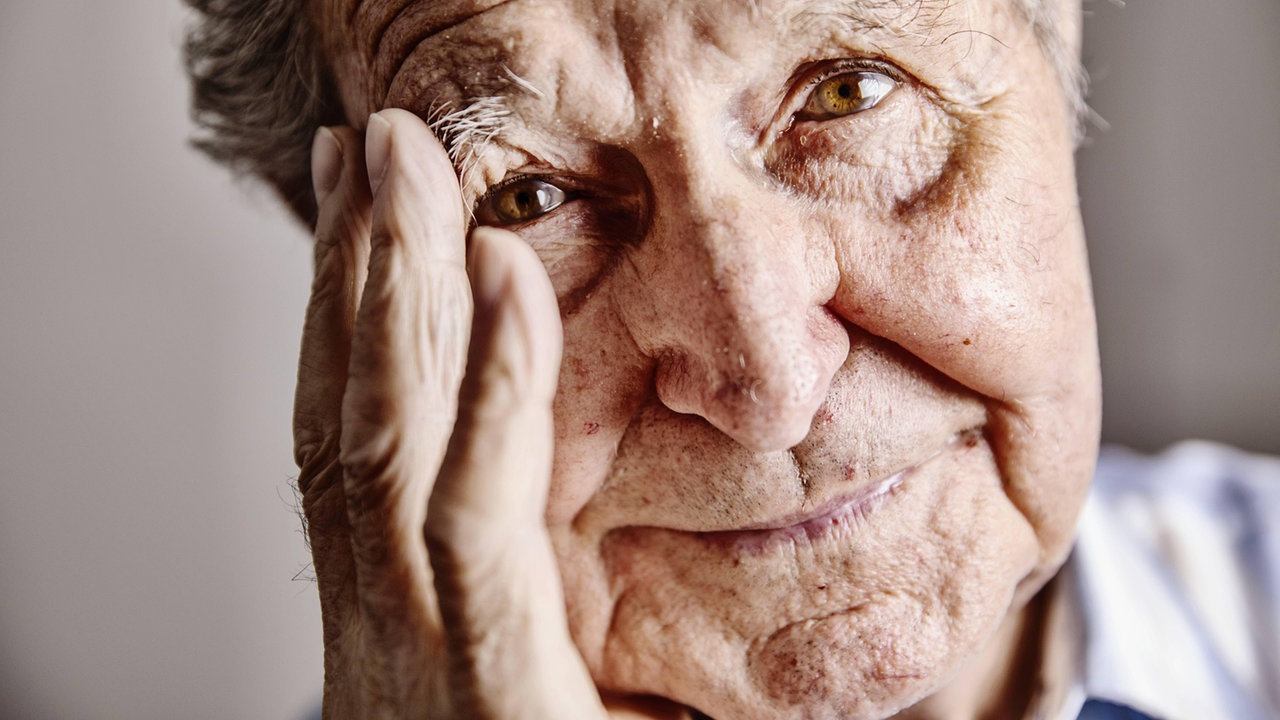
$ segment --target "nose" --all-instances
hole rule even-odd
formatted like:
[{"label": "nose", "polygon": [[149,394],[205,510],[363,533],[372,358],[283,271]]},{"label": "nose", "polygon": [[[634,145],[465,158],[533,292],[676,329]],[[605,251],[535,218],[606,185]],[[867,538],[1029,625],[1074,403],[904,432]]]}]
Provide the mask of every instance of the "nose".
[{"label": "nose", "polygon": [[833,260],[814,260],[822,254],[800,228],[800,209],[781,193],[748,179],[724,180],[731,173],[693,170],[682,176],[676,171],[654,178],[654,210],[650,235],[632,266],[644,291],[632,300],[632,335],[656,360],[656,390],[659,400],[674,412],[696,414],[745,447],[761,452],[791,448],[803,439],[849,349],[849,334],[825,305],[838,283]]}]

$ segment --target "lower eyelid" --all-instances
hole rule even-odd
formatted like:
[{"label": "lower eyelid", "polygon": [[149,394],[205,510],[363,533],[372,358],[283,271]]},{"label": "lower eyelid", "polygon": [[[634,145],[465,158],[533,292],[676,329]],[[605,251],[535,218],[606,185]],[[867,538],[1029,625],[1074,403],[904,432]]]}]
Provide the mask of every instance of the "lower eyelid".
[{"label": "lower eyelid", "polygon": [[562,248],[567,245],[586,247],[619,249],[636,243],[643,237],[647,223],[640,209],[583,193],[575,193],[563,204],[551,212],[507,229],[516,232],[536,249],[554,245]]}]

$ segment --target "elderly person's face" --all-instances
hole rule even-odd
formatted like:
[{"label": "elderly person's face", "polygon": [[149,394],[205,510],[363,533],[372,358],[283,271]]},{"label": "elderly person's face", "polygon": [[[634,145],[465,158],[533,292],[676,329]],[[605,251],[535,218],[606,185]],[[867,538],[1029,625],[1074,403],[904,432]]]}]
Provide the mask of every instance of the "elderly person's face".
[{"label": "elderly person's face", "polygon": [[866,0],[486,1],[332,0],[324,24],[350,116],[397,105],[431,118],[456,146],[467,202],[476,202],[478,222],[511,227],[540,254],[560,298],[566,349],[556,405],[555,462],[548,521],[560,563],[573,636],[601,688],[665,696],[720,717],[877,717],[944,686],[1063,561],[1094,458],[1099,407],[1094,325],[1072,165],[1069,107],[1029,23],[1004,0],[892,2]]}]

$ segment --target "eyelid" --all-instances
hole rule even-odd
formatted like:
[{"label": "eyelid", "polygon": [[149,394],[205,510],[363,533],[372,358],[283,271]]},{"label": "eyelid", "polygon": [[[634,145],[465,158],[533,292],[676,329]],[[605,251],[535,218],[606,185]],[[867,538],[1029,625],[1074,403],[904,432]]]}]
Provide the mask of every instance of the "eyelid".
[{"label": "eyelid", "polygon": [[509,175],[497,183],[485,189],[474,202],[472,210],[472,226],[479,225],[485,205],[499,193],[511,186],[525,181],[534,180],[554,186],[564,193],[564,200],[554,208],[543,214],[514,225],[506,226],[510,228],[518,227],[537,221],[547,215],[554,213],[568,204],[582,198],[584,194],[581,184],[563,176],[552,173],[544,173],[536,172],[520,172]]},{"label": "eyelid", "polygon": [[510,186],[517,183],[530,180],[535,180],[556,186],[568,195],[575,196],[580,194],[582,184],[570,178],[557,173],[547,172],[529,171],[511,173],[496,183],[484,189],[479,195],[475,203],[477,207],[487,199]]},{"label": "eyelid", "polygon": [[850,58],[811,64],[796,74],[792,85],[794,89],[790,95],[790,100],[800,95],[806,95],[822,82],[832,77],[855,72],[875,72],[886,76],[900,85],[912,84],[912,80],[902,69],[887,61],[876,58],[862,57],[864,58]]},{"label": "eyelid", "polygon": [[875,72],[887,77],[899,86],[916,87],[920,84],[914,77],[892,62],[876,57],[859,56],[843,58],[818,60],[806,63],[791,75],[787,84],[788,89],[779,107],[778,114],[771,126],[776,129],[769,136],[775,138],[784,134],[798,121],[796,116],[804,107],[809,96],[820,83],[832,77],[855,72]]}]

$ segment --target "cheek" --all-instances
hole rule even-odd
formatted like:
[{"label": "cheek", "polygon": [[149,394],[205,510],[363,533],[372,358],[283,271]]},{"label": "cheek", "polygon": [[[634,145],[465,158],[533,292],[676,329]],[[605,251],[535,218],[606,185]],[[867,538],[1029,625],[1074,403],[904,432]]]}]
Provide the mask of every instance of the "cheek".
[{"label": "cheek", "polygon": [[987,434],[997,457],[1005,493],[1035,530],[1042,570],[1024,584],[1029,593],[1061,560],[1070,544],[1074,519],[1088,485],[1097,446],[1100,413],[1096,336],[1086,260],[1070,159],[1065,142],[1034,139],[1044,134],[1007,120],[987,128],[979,117],[957,142],[937,178],[920,189],[912,202],[889,214],[855,196],[842,196],[838,209],[819,215],[816,232],[829,233],[836,250],[842,278],[831,309],[853,324],[890,341],[983,398],[991,415]]},{"label": "cheek", "polygon": [[999,106],[979,114],[951,114],[911,89],[902,88],[876,109],[844,119],[798,124],[785,134],[769,157],[769,172],[810,202],[810,234],[832,239],[841,279],[830,307],[849,322],[896,342],[957,381],[989,397],[1025,397],[1046,394],[1089,349],[1093,317],[1069,154],[1058,152],[1062,143],[1031,142],[1044,129],[1019,125],[1009,117],[1036,117]]},{"label": "cheek", "polygon": [[951,151],[940,174],[888,214],[856,197],[822,219],[823,228],[833,238],[842,273],[840,289],[833,303],[841,315],[873,333],[895,341],[948,376],[988,397],[1025,398],[1050,394],[1091,347],[1092,317],[1081,231],[1071,194],[1070,173],[1036,157],[1020,158],[1007,148],[970,141]]},{"label": "cheek", "polygon": [[547,512],[548,525],[553,528],[568,526],[578,512],[599,489],[615,459],[618,445],[640,406],[652,395],[652,363],[637,351],[610,300],[607,287],[600,287],[599,291],[563,316],[565,339],[559,384],[554,403],[555,449],[551,490]]},{"label": "cheek", "polygon": [[[956,129],[954,120],[929,103],[923,102],[910,90],[902,89],[871,110],[847,118],[817,122],[799,122],[783,136],[767,158],[767,167],[771,174],[801,195],[823,204],[845,208],[856,205],[859,211],[880,218],[890,217],[932,183],[945,171]],[[851,215],[843,219],[846,226],[855,226],[860,220]]]}]

